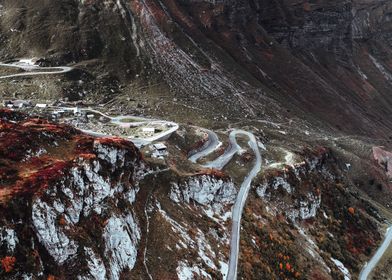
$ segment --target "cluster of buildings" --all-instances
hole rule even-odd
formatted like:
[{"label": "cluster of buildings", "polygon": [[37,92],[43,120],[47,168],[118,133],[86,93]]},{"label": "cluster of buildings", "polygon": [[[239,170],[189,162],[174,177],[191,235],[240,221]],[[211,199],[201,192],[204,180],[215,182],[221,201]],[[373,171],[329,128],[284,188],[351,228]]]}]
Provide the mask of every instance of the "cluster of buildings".
[{"label": "cluster of buildings", "polygon": [[48,116],[53,119],[58,119],[62,117],[85,117],[90,118],[89,117],[93,119],[94,115],[83,114],[81,109],[77,107],[68,107],[70,108],[64,107],[65,108],[58,107],[58,108],[50,106],[46,103],[37,103],[35,104],[29,100],[8,100],[3,102],[3,106],[10,109],[26,110],[31,109],[34,111],[34,109],[38,110],[42,113]]},{"label": "cluster of buildings", "polygon": [[[100,117],[87,110],[83,110],[77,107],[62,107],[50,106],[45,103],[34,103],[28,100],[8,100],[3,102],[4,107],[17,110],[27,110],[31,109],[33,112],[36,108],[41,113],[46,115],[53,120],[59,120],[61,119],[67,123],[84,130],[93,130],[93,129],[99,133],[116,135],[116,126],[105,125],[106,122],[101,115]],[[142,139],[154,137],[156,134],[171,128],[173,124],[161,123],[147,123],[147,125],[136,128],[135,134],[132,138]],[[168,155],[167,146],[161,142],[160,142],[149,145],[149,152],[152,158],[162,159]],[[125,129],[133,127],[129,124],[120,124],[117,129],[120,128],[124,130],[123,133],[127,133]]]},{"label": "cluster of buildings", "polygon": [[34,105],[33,104],[31,101],[25,100],[7,100],[9,101],[5,101],[3,105],[8,108],[13,109],[32,108],[37,108],[44,109],[48,107],[48,104],[42,103],[38,103]]}]

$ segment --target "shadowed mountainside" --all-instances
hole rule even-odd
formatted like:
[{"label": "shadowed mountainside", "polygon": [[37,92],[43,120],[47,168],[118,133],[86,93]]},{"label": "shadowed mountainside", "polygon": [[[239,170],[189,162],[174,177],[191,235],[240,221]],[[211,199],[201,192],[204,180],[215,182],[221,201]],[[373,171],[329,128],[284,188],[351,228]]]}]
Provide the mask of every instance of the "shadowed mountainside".
[{"label": "shadowed mountainside", "polygon": [[103,70],[130,81],[135,80],[135,75],[147,78],[163,79],[171,88],[178,92],[181,99],[191,104],[197,102],[206,103],[205,98],[217,104],[223,99],[230,110],[221,109],[222,114],[234,118],[246,110],[246,117],[253,118],[268,115],[274,118],[290,115],[298,116],[311,122],[320,121],[334,128],[348,132],[385,137],[390,136],[391,121],[387,118],[392,102],[388,89],[392,80],[390,69],[391,51],[389,45],[391,38],[391,4],[387,1],[256,1],[178,1],[170,0],[106,1],[68,1],[3,1],[1,21],[2,38],[1,53],[4,58],[27,56],[44,56],[55,64],[96,60],[102,60]]}]

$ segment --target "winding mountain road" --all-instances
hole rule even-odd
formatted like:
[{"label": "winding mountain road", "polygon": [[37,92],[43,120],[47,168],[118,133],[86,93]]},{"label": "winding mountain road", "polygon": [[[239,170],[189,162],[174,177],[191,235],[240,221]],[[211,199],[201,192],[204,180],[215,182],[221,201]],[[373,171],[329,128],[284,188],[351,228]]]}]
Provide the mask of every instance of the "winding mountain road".
[{"label": "winding mountain road", "polygon": [[[252,180],[256,177],[261,168],[261,157],[256,138],[252,133],[242,130],[233,130],[229,136],[230,146],[221,156],[203,166],[207,168],[223,169],[232,159],[235,154],[239,153],[242,149],[238,144],[236,138],[239,135],[246,135],[249,139],[248,144],[253,151],[256,157],[256,161],[253,167],[242,183],[233,208],[232,221],[232,227],[230,245],[230,251],[229,266],[227,280],[233,280],[237,279],[237,273],[239,250],[240,233],[242,212],[250,189]],[[42,67],[35,65],[31,59],[25,59],[8,64],[4,63],[0,63],[0,67],[5,67],[22,69],[26,72],[2,76],[0,78],[1,79],[29,76],[62,74],[70,71],[74,68],[68,66],[58,67]],[[208,141],[201,149],[188,158],[196,164],[197,160],[210,154],[221,146],[218,136],[213,131],[205,130],[208,135]],[[178,125],[175,123],[165,122],[154,120],[139,119],[136,123],[128,123],[123,121],[128,116],[121,116],[116,118],[110,118],[112,123],[119,125],[139,125],[148,122],[155,122],[170,123],[170,129],[150,139],[143,139],[149,142],[154,141],[159,139],[163,139],[178,129]],[[106,134],[99,133],[92,131],[84,131],[98,137],[107,136]]]},{"label": "winding mountain road", "polygon": [[[237,135],[246,135],[249,139],[248,144],[253,151],[256,157],[256,161],[253,167],[242,183],[233,208],[232,221],[232,227],[230,245],[230,253],[228,274],[226,280],[233,280],[237,279],[237,274],[239,250],[240,233],[242,212],[251,186],[251,183],[261,169],[261,156],[255,136],[251,133],[243,130],[234,130],[229,134],[230,146],[225,152],[225,153],[213,161],[203,166],[209,168],[222,169],[227,164],[228,164],[235,154],[242,150],[238,144],[236,139]],[[210,154],[214,149],[217,137],[215,133],[211,132],[213,136],[210,144],[203,150],[196,153],[191,158],[196,161],[197,159],[207,155],[207,148]]]},{"label": "winding mountain road", "polygon": [[219,148],[222,144],[219,140],[219,139],[216,133],[210,130],[206,129],[204,129],[205,131],[208,135],[208,139],[206,143],[202,146],[200,150],[195,153],[188,158],[191,162],[196,163],[198,159],[199,159],[206,156],[214,151]]},{"label": "winding mountain road", "polygon": [[[261,169],[261,157],[256,138],[252,133],[242,130],[233,130],[229,136],[230,146],[221,156],[202,166],[208,168],[223,169],[232,159],[235,154],[239,153],[242,149],[238,144],[236,138],[239,135],[246,135],[249,139],[248,144],[253,151],[256,157],[256,161],[253,167],[242,183],[233,207],[229,265],[227,280],[237,280],[237,275],[241,221],[243,209],[253,180]],[[31,59],[22,59],[12,63],[0,63],[0,67],[15,68],[24,70],[26,72],[0,76],[0,79],[6,79],[19,77],[43,75],[56,75],[66,73],[72,71],[73,67],[66,66],[52,67],[43,67],[34,64]],[[140,145],[163,139],[171,134],[178,129],[178,125],[174,123],[142,118],[137,118],[133,116],[121,116],[116,118],[112,118],[96,110],[89,109],[90,111],[101,114],[106,117],[110,118],[113,124],[122,125],[127,124],[131,126],[137,126],[148,123],[170,123],[171,127],[170,129],[150,139],[130,139],[136,141]],[[372,258],[366,263],[359,276],[359,280],[367,280],[370,274],[377,265],[392,242],[392,226],[387,229],[384,240]],[[199,159],[208,155],[215,151],[222,145],[216,133],[208,129],[204,129],[208,135],[208,139],[201,149],[194,153],[188,159],[195,164]],[[100,137],[111,136],[104,134],[86,130],[84,132]],[[127,118],[133,118],[137,121],[128,123],[123,121]]]},{"label": "winding mountain road", "polygon": [[373,256],[368,263],[366,263],[359,276],[359,280],[367,280],[370,274],[377,265],[386,251],[390,245],[392,241],[392,226],[390,226],[387,230],[385,237],[381,245]]},{"label": "winding mountain road", "polygon": [[[1,76],[0,75],[0,79],[4,79],[11,78],[28,76],[45,75],[63,74],[64,73],[69,72],[74,69],[71,67],[66,66],[56,67],[42,67],[34,64],[31,60],[26,59],[8,64],[4,63],[0,63],[0,67],[16,68],[25,70],[26,72]],[[44,69],[46,70],[44,71],[40,71]]]},{"label": "winding mountain road", "polygon": [[[136,146],[140,148],[141,146],[150,144],[156,141],[163,141],[168,139],[174,132],[178,130],[179,126],[177,123],[168,121],[153,119],[149,119],[141,117],[133,116],[122,116],[112,117],[101,112],[90,108],[88,109],[82,109],[80,110],[89,113],[95,113],[109,119],[111,123],[121,127],[122,126],[136,127],[144,125],[147,126],[152,126],[157,125],[166,126],[168,130],[165,130],[152,136],[143,138],[137,138],[129,136],[125,138],[133,142]],[[92,130],[80,129],[85,133],[89,134],[96,137],[110,137],[114,135],[97,132]],[[60,107],[60,109],[65,110],[72,110],[75,108],[69,107]],[[134,120],[136,121],[127,121],[127,119]]]}]

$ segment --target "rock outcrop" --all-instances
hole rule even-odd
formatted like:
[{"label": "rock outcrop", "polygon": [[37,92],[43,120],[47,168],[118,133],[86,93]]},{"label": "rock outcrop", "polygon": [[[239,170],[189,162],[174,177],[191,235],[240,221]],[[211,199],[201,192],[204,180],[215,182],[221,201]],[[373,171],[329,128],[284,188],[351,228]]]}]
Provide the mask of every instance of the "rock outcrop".
[{"label": "rock outcrop", "polygon": [[14,257],[15,261],[10,271],[1,270],[1,278],[28,279],[42,278],[51,274],[64,279],[119,279],[135,266],[141,234],[138,215],[134,212],[133,205],[139,190],[138,183],[146,170],[139,153],[132,143],[121,139],[113,138],[95,139],[69,127],[35,119],[29,119],[19,116],[15,122],[15,114],[7,111],[0,111],[0,142],[2,146],[2,154],[0,168],[1,173],[0,200],[0,232],[1,258]]},{"label": "rock outcrop", "polygon": [[179,184],[173,183],[171,187],[170,197],[173,201],[177,203],[181,202],[190,203],[191,200],[199,204],[204,206],[211,205],[215,203],[220,203],[225,204],[234,202],[237,192],[235,187],[233,183],[228,179],[223,179],[217,178],[207,175],[199,175],[188,178],[188,180],[184,182]]},{"label": "rock outcrop", "polygon": [[[377,229],[382,219],[376,209],[366,201],[359,198],[358,193],[348,179],[346,172],[342,172],[332,150],[321,148],[314,151],[304,150],[301,155],[303,161],[281,169],[269,169],[260,179],[260,183],[254,189],[255,198],[250,198],[244,212],[242,238],[243,261],[240,274],[249,280],[259,276],[268,279],[283,277],[290,279],[340,279],[350,274],[355,279],[362,268],[362,260],[368,258],[376,247],[376,243],[380,242],[381,236]],[[251,260],[259,255],[261,261],[257,262]],[[254,264],[249,267],[248,263]]]}]

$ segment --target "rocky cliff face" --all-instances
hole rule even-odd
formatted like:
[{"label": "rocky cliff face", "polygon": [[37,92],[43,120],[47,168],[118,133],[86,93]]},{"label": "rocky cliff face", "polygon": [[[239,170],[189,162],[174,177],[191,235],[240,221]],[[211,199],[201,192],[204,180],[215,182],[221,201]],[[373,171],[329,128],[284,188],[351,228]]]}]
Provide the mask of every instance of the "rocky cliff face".
[{"label": "rocky cliff face", "polygon": [[207,174],[181,177],[167,170],[151,169],[131,142],[117,138],[94,138],[69,127],[5,110],[0,110],[0,143],[1,149],[0,172],[0,278],[5,279],[120,279],[139,276],[143,278],[164,276],[168,279],[199,277],[207,279],[220,278],[227,271],[230,207],[234,200],[237,191],[232,181],[227,177],[222,178]]},{"label": "rocky cliff face", "polygon": [[[27,116],[3,109],[0,113],[0,144],[1,148],[0,175],[0,276],[5,279],[120,279],[124,278],[205,279],[223,279],[227,273],[232,209],[238,189],[234,180],[223,173],[204,169],[186,173],[179,167],[163,168],[145,160],[131,142],[116,138],[92,138],[70,127]],[[382,238],[378,229],[384,220],[376,208],[360,197],[358,190],[331,150],[324,148],[306,149],[292,157],[288,165],[273,165],[258,176],[248,199],[242,222],[239,274],[246,279],[285,277],[289,279],[334,279],[349,275],[354,278]],[[383,164],[387,152],[375,147],[375,157]]]},{"label": "rocky cliff face", "polygon": [[304,151],[305,160],[292,166],[288,166],[282,170],[268,170],[255,187],[245,211],[244,218],[244,227],[242,241],[243,248],[241,256],[241,273],[247,280],[262,276],[266,279],[282,278],[295,279],[355,279],[362,267],[361,258],[368,256],[382,236],[375,230],[383,220],[379,212],[367,201],[359,199],[359,193],[338,166],[336,159],[329,149],[318,149],[314,151]]},{"label": "rocky cliff face", "polygon": [[16,116],[17,122],[12,121],[14,113],[1,111],[1,136],[0,142],[2,146],[0,199],[1,203],[0,230],[1,260],[10,260],[8,271],[3,267],[1,277],[32,279],[44,278],[51,274],[66,279],[78,277],[78,279],[118,279],[134,267],[141,236],[139,221],[133,205],[139,190],[138,183],[146,171],[139,153],[132,144],[120,139],[94,139],[68,127],[54,124],[39,119],[26,119],[22,116]]}]

